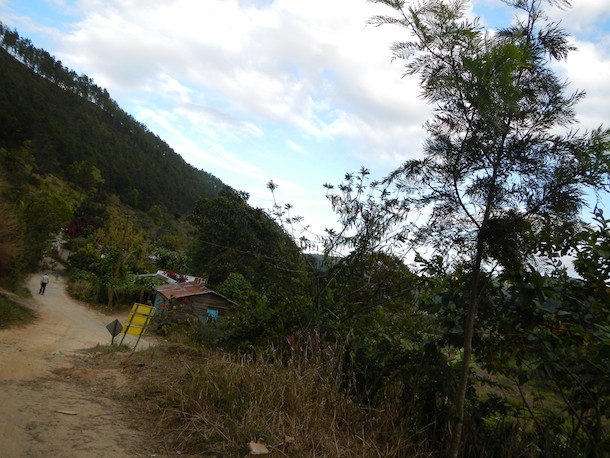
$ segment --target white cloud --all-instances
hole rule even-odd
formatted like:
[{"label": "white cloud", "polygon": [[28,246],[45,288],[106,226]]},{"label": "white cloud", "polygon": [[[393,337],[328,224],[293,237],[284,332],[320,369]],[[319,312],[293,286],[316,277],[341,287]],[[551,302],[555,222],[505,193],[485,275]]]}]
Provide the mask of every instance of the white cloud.
[{"label": "white cloud", "polygon": [[562,74],[566,75],[571,90],[584,90],[586,94],[585,98],[578,105],[578,117],[583,127],[588,129],[595,128],[602,124],[610,128],[610,106],[608,102],[610,94],[608,83],[610,79],[610,59],[599,46],[586,42],[576,42],[578,50],[571,53],[566,62],[562,62],[559,66]]},{"label": "white cloud", "polygon": [[[177,0],[173,2],[148,2],[144,8],[136,2],[107,2],[101,10],[98,2],[81,2],[85,17],[60,45],[63,59],[95,76],[96,82],[123,98],[128,91],[156,91],[159,74],[178,85],[216,94],[229,107],[232,115],[279,123],[298,128],[314,136],[355,135],[358,131],[343,128],[342,120],[355,117],[357,122],[367,123],[380,119],[406,123],[415,118],[420,126],[423,118],[412,115],[423,109],[423,103],[409,94],[414,84],[400,80],[400,71],[390,66],[389,35],[371,27],[365,31],[365,21],[373,13],[369,5],[343,1],[328,4],[317,1],[299,4],[289,1],[277,1],[263,9],[242,8],[234,1],[196,1]],[[186,95],[182,91],[176,98]]]},{"label": "white cloud", "polygon": [[298,153],[304,153],[305,151],[303,147],[291,140],[288,140],[286,143],[289,148],[293,151],[297,152]]},{"label": "white cloud", "polygon": [[572,3],[572,8],[554,8],[548,10],[549,16],[556,21],[560,21],[560,25],[568,30],[572,34],[576,34],[581,35],[593,33],[600,30],[604,22],[610,21],[610,11],[607,0],[574,0]]}]

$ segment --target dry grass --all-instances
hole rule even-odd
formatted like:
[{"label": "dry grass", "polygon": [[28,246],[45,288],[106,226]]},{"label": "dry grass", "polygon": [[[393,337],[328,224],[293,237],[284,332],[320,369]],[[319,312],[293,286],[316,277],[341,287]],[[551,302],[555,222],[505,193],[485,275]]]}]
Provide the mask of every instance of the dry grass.
[{"label": "dry grass", "polygon": [[182,455],[209,457],[243,457],[247,452],[247,442],[254,440],[263,440],[274,457],[407,457],[428,456],[409,441],[408,425],[395,421],[397,402],[390,402],[383,408],[374,411],[357,405],[341,392],[324,363],[311,360],[306,364],[263,362],[244,357],[238,358],[216,351],[195,349],[175,344],[168,344],[132,354],[122,368],[132,380],[131,389],[126,400],[144,407],[156,430],[168,449],[180,451]]}]

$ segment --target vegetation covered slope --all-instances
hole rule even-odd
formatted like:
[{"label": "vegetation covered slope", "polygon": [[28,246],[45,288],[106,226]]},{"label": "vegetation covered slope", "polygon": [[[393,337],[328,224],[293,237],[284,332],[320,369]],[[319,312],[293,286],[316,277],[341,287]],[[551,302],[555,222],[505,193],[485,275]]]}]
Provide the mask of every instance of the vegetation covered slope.
[{"label": "vegetation covered slope", "polygon": [[36,172],[42,174],[51,173],[77,185],[82,176],[75,172],[73,165],[95,167],[100,171],[103,191],[118,195],[123,202],[146,212],[153,204],[183,214],[192,210],[198,198],[215,196],[225,185],[217,178],[188,164],[162,140],[118,107],[105,90],[98,87],[86,76],[79,76],[64,67],[45,51],[33,47],[29,41],[19,38],[17,32],[8,30],[0,24],[0,38],[2,45],[0,52],[0,146],[9,152],[12,161],[23,161],[24,149],[35,158]]},{"label": "vegetation covered slope", "polygon": [[[66,68],[45,50],[35,48],[30,41],[0,23],[0,206],[5,218],[0,224],[0,279],[12,276],[15,285],[22,275],[37,268],[43,252],[49,252],[51,239],[61,230],[69,241],[71,272],[82,270],[87,278],[96,279],[81,299],[105,302],[106,290],[109,304],[129,272],[139,273],[160,268],[208,276],[220,283],[231,273],[251,272],[261,270],[248,265],[259,263],[262,257],[272,266],[278,264],[274,259],[283,257],[277,247],[289,246],[297,264],[300,254],[294,243],[264,211],[249,207],[246,193],[235,191],[210,174],[190,166],[162,140],[120,108],[105,89],[96,86],[90,78]],[[242,259],[235,258],[229,272],[219,260],[225,252],[235,253],[235,237],[219,238],[202,225],[203,218],[217,229],[226,223],[247,220],[254,224],[243,229],[241,240],[249,240],[248,250],[239,252]],[[218,247],[219,257],[192,247],[199,244]],[[210,204],[212,212],[204,217],[196,210]],[[149,265],[145,259],[150,253],[155,255],[159,265]],[[229,196],[235,197],[230,208],[222,208]]]}]

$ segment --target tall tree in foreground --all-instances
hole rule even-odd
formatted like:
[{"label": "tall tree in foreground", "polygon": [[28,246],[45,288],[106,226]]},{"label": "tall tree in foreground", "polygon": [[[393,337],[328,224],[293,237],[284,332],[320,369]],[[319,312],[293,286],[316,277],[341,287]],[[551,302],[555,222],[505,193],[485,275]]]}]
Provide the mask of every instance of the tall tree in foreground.
[{"label": "tall tree in foreground", "polygon": [[570,0],[504,0],[518,12],[513,24],[499,31],[485,30],[466,16],[467,1],[461,0],[424,0],[411,4],[404,0],[370,0],[394,9],[394,15],[372,17],[372,25],[391,24],[406,28],[409,33],[408,41],[395,43],[392,48],[396,58],[405,60],[406,75],[419,75],[422,97],[435,106],[434,117],[425,125],[430,136],[425,145],[423,159],[407,161],[388,178],[405,206],[428,215],[425,222],[414,222],[409,228],[409,241],[425,247],[430,252],[449,254],[470,273],[470,285],[463,327],[463,357],[452,420],[449,456],[457,457],[460,449],[477,309],[485,292],[486,281],[495,269],[524,269],[530,256],[542,254],[535,235],[577,224],[585,187],[600,189],[607,185],[607,159],[603,156],[609,145],[610,132],[601,128],[590,133],[560,132],[575,122],[574,107],[583,94],[564,95],[565,87],[550,68],[550,61],[565,59],[571,49],[566,34],[543,14],[542,5],[570,7]]}]

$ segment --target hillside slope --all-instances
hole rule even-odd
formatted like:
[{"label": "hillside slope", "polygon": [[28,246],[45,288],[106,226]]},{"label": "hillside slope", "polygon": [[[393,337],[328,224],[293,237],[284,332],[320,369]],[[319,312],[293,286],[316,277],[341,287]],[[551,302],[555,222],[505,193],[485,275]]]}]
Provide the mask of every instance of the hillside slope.
[{"label": "hillside slope", "polygon": [[[56,79],[43,75],[31,69],[37,65],[22,63],[4,49],[0,48],[0,148],[7,150],[14,160],[19,161],[22,155],[30,153],[34,158],[37,173],[54,173],[69,182],[73,180],[69,172],[71,165],[81,163],[99,168],[104,181],[102,191],[119,195],[122,201],[138,209],[146,210],[155,204],[180,214],[190,212],[199,198],[215,196],[225,185],[214,176],[190,165],[161,139],[118,107],[105,91],[94,85],[79,92],[87,94],[92,90],[97,91],[96,104]],[[77,77],[75,81],[92,81],[85,77]],[[65,75],[75,74],[61,67]]]}]

